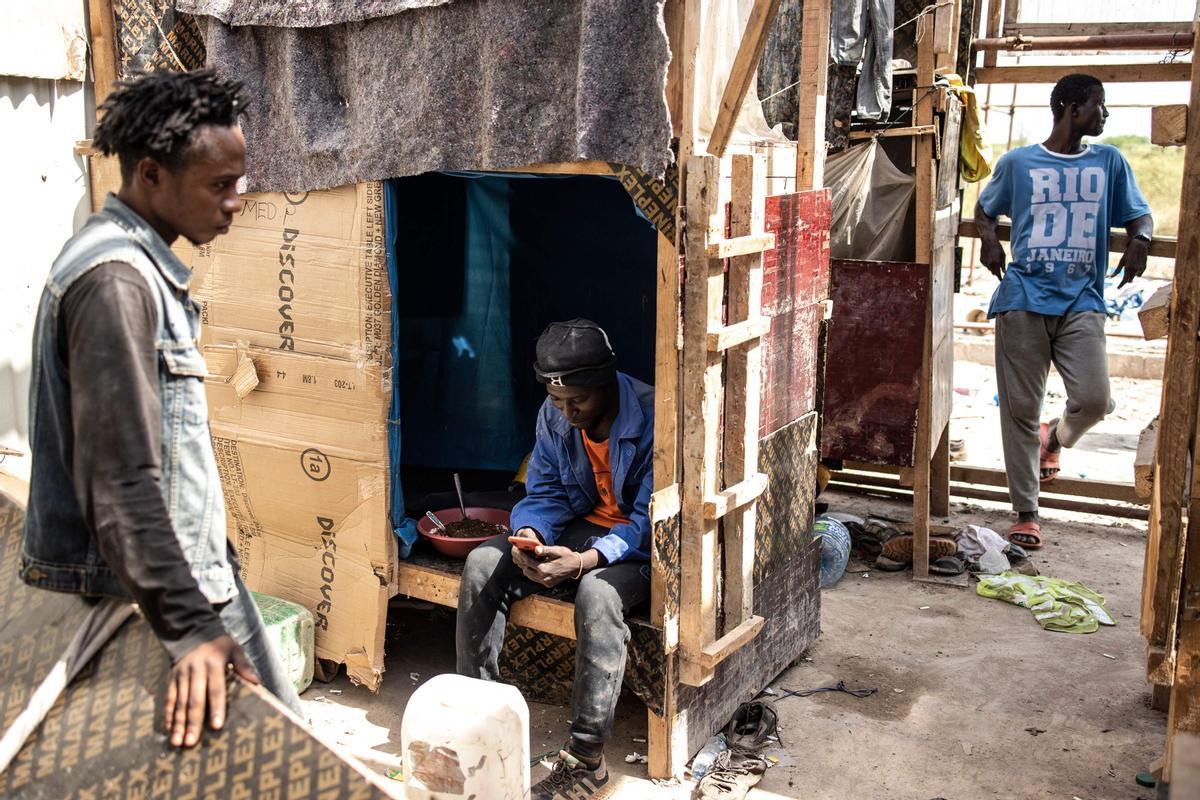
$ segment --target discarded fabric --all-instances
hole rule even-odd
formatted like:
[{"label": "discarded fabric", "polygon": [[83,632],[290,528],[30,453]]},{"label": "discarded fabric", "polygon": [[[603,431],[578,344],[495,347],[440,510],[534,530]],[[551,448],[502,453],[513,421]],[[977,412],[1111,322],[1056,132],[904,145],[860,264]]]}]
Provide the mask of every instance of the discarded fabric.
[{"label": "discarded fabric", "polygon": [[1047,630],[1074,633],[1092,633],[1102,625],[1111,626],[1116,624],[1104,605],[1104,598],[1081,583],[1043,576],[1029,576],[1009,571],[1000,574],[981,578],[976,591],[980,596],[1003,600],[1029,609],[1041,626]]}]

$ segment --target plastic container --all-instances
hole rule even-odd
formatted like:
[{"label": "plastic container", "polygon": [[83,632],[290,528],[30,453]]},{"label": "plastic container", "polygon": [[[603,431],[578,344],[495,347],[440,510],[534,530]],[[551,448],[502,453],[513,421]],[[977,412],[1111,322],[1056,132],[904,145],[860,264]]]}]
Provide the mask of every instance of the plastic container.
[{"label": "plastic container", "polygon": [[728,749],[728,743],[723,733],[718,733],[711,738],[694,758],[690,769],[692,780],[699,781],[710,770],[715,760],[720,753]]},{"label": "plastic container", "polygon": [[514,686],[444,673],[432,678],[413,693],[403,714],[401,736],[407,800],[460,800],[487,798],[497,800],[526,800],[530,791],[528,705]]},{"label": "plastic container", "polygon": [[814,521],[814,536],[821,538],[820,587],[824,589],[833,586],[843,576],[848,563],[851,544],[851,537],[848,528],[842,522],[822,514]]},{"label": "plastic container", "polygon": [[[417,532],[430,542],[439,553],[451,558],[464,559],[475,547],[493,537],[487,536],[476,538],[460,538],[440,536],[436,527],[428,517],[421,517],[417,522]],[[510,511],[501,509],[472,507],[467,507],[467,514],[472,519],[502,524],[507,528],[510,524]],[[444,525],[464,519],[459,508],[437,510],[433,512]]]},{"label": "plastic container", "polygon": [[298,604],[252,591],[252,597],[263,619],[268,637],[275,646],[287,675],[298,693],[305,691],[311,683],[314,675],[314,620],[311,612]]}]

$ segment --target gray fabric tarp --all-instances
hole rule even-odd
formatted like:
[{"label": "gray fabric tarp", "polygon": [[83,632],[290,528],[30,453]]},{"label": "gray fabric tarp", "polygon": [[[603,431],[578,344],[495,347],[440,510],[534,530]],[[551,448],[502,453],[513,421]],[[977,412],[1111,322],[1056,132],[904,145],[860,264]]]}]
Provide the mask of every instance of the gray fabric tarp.
[{"label": "gray fabric tarp", "polygon": [[825,167],[825,183],[831,188],[832,210],[830,249],[832,258],[888,261],[909,260],[912,244],[907,239],[908,226],[906,220],[915,190],[914,179],[895,166],[875,138],[868,142],[848,149],[829,158]]},{"label": "gray fabric tarp", "polygon": [[411,9],[443,5],[454,0],[352,0],[305,0],[299,4],[294,0],[175,0],[176,10],[198,16],[211,16],[230,26],[316,27],[360,21],[394,15]]},{"label": "gray fabric tarp", "polygon": [[[660,176],[670,161],[670,122],[664,91],[670,54],[659,0],[460,0],[368,20],[313,28],[228,25],[213,16],[202,16],[210,66],[244,82],[252,103],[243,124],[248,142],[247,179],[249,191],[302,191],[433,171],[503,169],[543,162],[593,160],[623,163]],[[218,10],[217,6],[275,8],[280,1],[179,0],[179,9]]]}]

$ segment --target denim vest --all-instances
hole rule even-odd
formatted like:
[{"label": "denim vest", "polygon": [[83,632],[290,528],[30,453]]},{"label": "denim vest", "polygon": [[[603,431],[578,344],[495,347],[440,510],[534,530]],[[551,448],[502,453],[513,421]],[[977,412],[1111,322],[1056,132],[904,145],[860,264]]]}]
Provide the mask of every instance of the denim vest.
[{"label": "denim vest", "polygon": [[52,267],[39,303],[35,326],[30,395],[31,480],[20,575],[29,584],[43,588],[74,593],[129,596],[117,576],[103,560],[76,498],[72,469],[73,437],[69,375],[59,355],[59,313],[62,299],[75,280],[105,262],[131,264],[143,276],[156,299],[159,312],[156,340],[161,408],[161,489],[179,544],[202,593],[213,603],[228,601],[237,593],[227,548],[224,502],[210,437],[204,383],[206,365],[198,346],[199,308],[187,291],[191,273],[150,225],[111,193],[101,211],[91,216],[79,232],[68,241]]}]

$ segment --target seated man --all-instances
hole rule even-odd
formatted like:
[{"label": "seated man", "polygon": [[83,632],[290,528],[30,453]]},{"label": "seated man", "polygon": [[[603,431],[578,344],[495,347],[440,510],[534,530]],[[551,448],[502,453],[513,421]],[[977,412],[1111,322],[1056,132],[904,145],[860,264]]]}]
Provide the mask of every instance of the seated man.
[{"label": "seated man", "polygon": [[541,542],[530,552],[517,549],[501,535],[476,548],[467,559],[460,588],[456,640],[458,673],[471,677],[496,680],[507,615],[514,602],[565,582],[575,583],[576,670],[570,740],[550,775],[533,788],[533,800],[603,796],[602,788],[609,780],[603,756],[621,686],[630,634],[624,618],[631,608],[648,599],[650,531],[648,504],[652,488],[653,388],[619,372],[606,332],[589,320],[577,319],[550,325],[537,340],[535,373],[549,395],[538,416],[535,447],[527,469],[527,496],[514,507],[511,520],[515,535]]}]

